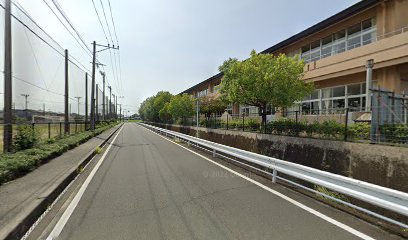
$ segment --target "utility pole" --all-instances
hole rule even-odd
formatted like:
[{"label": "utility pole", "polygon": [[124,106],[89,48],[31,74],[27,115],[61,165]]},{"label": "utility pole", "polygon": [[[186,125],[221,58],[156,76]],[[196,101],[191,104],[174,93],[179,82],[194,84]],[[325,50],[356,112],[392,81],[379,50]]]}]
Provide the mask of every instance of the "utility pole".
[{"label": "utility pole", "polygon": [[120,117],[120,122],[122,122],[122,104],[119,104],[120,108],[119,119]]},{"label": "utility pole", "polygon": [[[94,130],[95,128],[95,101],[96,103],[94,96],[95,98],[95,69],[96,65],[104,65],[100,63],[96,63],[96,54],[97,52],[101,52],[110,49],[119,50],[119,46],[114,47],[116,46],[114,45],[110,46],[109,43],[106,47],[106,45],[97,44],[96,41],[93,41],[92,46],[93,44],[93,52],[92,71],[92,82],[91,101],[91,130]],[[96,51],[96,46],[103,47],[103,49]]]},{"label": "utility pole", "polygon": [[105,112],[106,114],[105,109],[105,72],[101,72],[103,71],[100,72],[103,78],[103,98],[102,102],[103,106],[102,105],[103,109],[102,116],[103,121],[105,121]]},{"label": "utility pole", "polygon": [[109,101],[109,119],[111,119],[112,109],[111,110],[112,106],[112,102],[111,99],[112,95],[111,86],[108,86],[110,94]]},{"label": "utility pole", "polygon": [[98,106],[99,102],[98,95],[98,84],[96,84],[96,105],[95,103],[96,107],[95,105],[96,110],[95,108],[96,112],[96,120],[98,123],[99,119]]},{"label": "utility pole", "polygon": [[87,130],[87,126],[88,112],[88,75],[89,74],[85,73],[85,130]]},{"label": "utility pole", "polygon": [[91,124],[91,130],[93,131],[95,128],[95,72],[96,54],[96,41],[93,41],[93,56],[92,67],[92,71],[91,94],[91,114],[90,118]]},{"label": "utility pole", "polygon": [[117,121],[118,116],[117,109],[118,102],[117,104],[117,96],[115,96],[115,118]]},{"label": "utility pole", "polygon": [[27,94],[21,94],[21,96],[25,97],[25,106],[24,104],[25,108],[23,109],[27,110],[28,108],[28,97],[31,95]]},{"label": "utility pole", "polygon": [[64,103],[65,107],[64,122],[64,132],[65,134],[69,134],[69,108],[69,90],[68,79],[69,75],[68,66],[69,65],[68,58],[68,51],[69,50],[65,49],[65,96]]},{"label": "utility pole", "polygon": [[25,97],[25,107],[24,108],[25,116],[27,119],[28,115],[27,113],[28,107],[28,97],[31,95],[27,94],[21,94],[21,96]]},{"label": "utility pole", "polygon": [[5,153],[11,151],[12,143],[12,45],[11,22],[11,0],[5,0],[5,21],[4,44],[4,110],[3,114],[4,120],[3,143],[3,150]]},{"label": "utility pole", "polygon": [[80,106],[80,99],[83,98],[78,96],[74,98],[78,99],[77,100],[78,107],[77,111],[78,111],[77,113],[79,118],[80,110],[79,110]]},{"label": "utility pole", "polygon": [[113,98],[112,107],[112,116],[110,117],[115,118],[115,110],[116,112],[115,105],[115,94],[112,94]]}]

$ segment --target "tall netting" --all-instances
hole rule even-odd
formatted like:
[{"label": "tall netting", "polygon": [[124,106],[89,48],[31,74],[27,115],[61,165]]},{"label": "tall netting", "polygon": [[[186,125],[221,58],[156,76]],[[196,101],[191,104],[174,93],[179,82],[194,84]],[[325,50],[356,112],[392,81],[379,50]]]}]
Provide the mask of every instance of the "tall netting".
[{"label": "tall netting", "polygon": [[[65,50],[46,33],[31,18],[17,3],[12,3],[12,10],[12,90],[12,114],[13,134],[16,134],[18,125],[29,124],[39,131],[41,138],[49,138],[68,134],[64,130],[65,108]],[[91,96],[91,76],[88,77],[88,89],[85,84],[86,69],[69,54],[68,59],[68,108],[69,134],[85,130],[85,112],[86,92],[88,92],[88,123],[90,114]],[[0,68],[4,73],[4,21],[0,21],[0,57]],[[0,104],[1,112],[0,117],[1,123],[4,123],[3,113],[4,109],[4,74],[0,74]],[[5,10],[0,7],[0,20],[5,18]],[[0,143],[3,143],[2,139],[4,126],[1,124]],[[0,2],[4,7],[4,0]]]}]

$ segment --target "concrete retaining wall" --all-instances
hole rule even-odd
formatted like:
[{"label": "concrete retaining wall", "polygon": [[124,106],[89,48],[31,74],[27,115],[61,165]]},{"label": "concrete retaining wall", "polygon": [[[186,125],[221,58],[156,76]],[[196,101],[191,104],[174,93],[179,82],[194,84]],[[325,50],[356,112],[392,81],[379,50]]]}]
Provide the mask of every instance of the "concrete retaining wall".
[{"label": "concrete retaining wall", "polygon": [[157,126],[195,136],[198,130],[199,137],[211,141],[277,158],[342,175],[402,191],[408,192],[408,148],[367,144],[305,138],[283,136],[246,132],[216,129],[212,129],[191,127],[185,127],[177,125],[155,124]]}]

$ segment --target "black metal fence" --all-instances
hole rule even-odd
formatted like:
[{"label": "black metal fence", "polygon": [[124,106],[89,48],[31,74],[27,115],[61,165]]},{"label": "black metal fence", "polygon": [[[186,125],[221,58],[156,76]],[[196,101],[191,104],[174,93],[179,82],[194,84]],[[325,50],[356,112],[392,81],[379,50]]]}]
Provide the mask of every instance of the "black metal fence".
[{"label": "black metal fence", "polygon": [[197,125],[197,116],[193,117],[184,118],[172,123],[187,126],[196,126],[215,129],[219,129],[254,132],[271,134],[303,137],[332,139],[339,140],[366,141],[370,141],[370,129],[369,118],[365,112],[359,112],[351,108],[345,108],[341,109],[336,109],[316,110],[313,114],[309,114],[299,111],[292,111],[278,112],[272,115],[268,115],[266,124],[262,125],[262,117],[258,114],[222,114],[200,115],[199,120]]}]

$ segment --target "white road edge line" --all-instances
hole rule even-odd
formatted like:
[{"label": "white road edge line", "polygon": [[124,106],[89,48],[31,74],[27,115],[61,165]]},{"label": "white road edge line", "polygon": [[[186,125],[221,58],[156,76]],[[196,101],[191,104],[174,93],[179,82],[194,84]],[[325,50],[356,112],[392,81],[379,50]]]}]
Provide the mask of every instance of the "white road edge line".
[{"label": "white road edge line", "polygon": [[47,238],[47,240],[51,240],[55,239],[59,236],[67,222],[77,206],[85,191],[96,173],[106,157],[106,156],[119,134],[123,128],[123,125],[122,125],[116,135],[110,143],[108,147],[100,159],[92,170],[89,176],[88,176],[83,184],[61,217]]},{"label": "white road edge line", "polygon": [[340,228],[362,239],[367,240],[375,240],[375,239],[357,230],[352,228],[347,225],[340,222],[330,217],[311,208],[287,196],[268,187],[254,180],[239,173],[208,158],[192,150],[170,140],[155,132],[151,130],[146,128],[148,130],[155,134],[176,145],[187,150],[220,167],[244,179],[264,189],[281,198],[314,215]]}]

